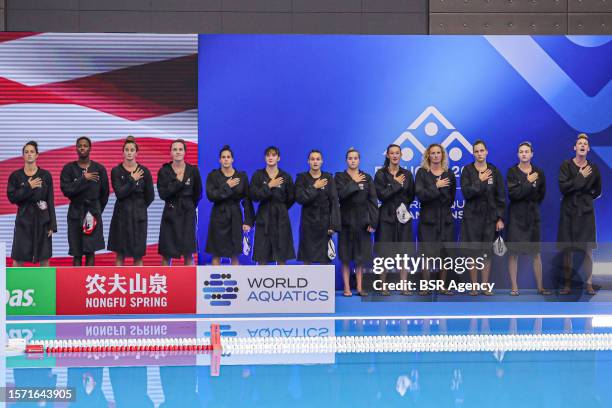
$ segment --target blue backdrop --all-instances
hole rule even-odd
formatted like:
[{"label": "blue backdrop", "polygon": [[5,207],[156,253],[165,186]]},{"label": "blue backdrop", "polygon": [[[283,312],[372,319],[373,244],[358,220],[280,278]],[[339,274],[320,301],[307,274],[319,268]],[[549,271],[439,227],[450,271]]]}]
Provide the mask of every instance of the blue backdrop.
[{"label": "blue backdrop", "polygon": [[[519,141],[530,140],[534,146],[534,162],[546,172],[548,192],[543,205],[543,239],[550,242],[556,239],[560,195],[557,185],[557,175],[562,160],[573,157],[573,145],[578,132],[589,133],[592,149],[590,159],[596,162],[602,173],[604,194],[596,203],[599,242],[612,242],[612,199],[606,193],[612,185],[612,37],[518,36],[335,36],[293,35],[199,35],[199,164],[203,177],[218,164],[218,151],[222,145],[229,144],[235,152],[235,167],[251,174],[264,166],[263,153],[267,145],[278,145],[281,150],[280,167],[294,175],[307,169],[307,152],[314,147],[324,153],[324,170],[335,172],[345,169],[344,154],[351,145],[362,152],[361,168],[373,174],[382,163],[386,146],[394,142],[402,146],[403,165],[414,170],[419,165],[424,147],[433,142],[443,143],[449,151],[452,165],[458,175],[462,166],[472,161],[471,142],[483,138],[489,146],[489,160],[504,172],[517,162],[516,153]],[[200,249],[204,248],[211,205],[205,198],[199,206]],[[300,207],[296,204],[291,210],[296,248]],[[612,260],[612,253],[598,251],[597,260]],[[458,191],[457,216],[461,216],[462,196]],[[203,262],[210,259],[201,253]]]}]

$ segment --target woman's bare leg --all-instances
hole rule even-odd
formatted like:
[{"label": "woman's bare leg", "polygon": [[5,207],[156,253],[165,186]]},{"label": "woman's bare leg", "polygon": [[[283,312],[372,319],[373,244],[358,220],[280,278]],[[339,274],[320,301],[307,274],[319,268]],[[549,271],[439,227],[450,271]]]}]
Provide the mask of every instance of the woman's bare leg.
[{"label": "woman's bare leg", "polygon": [[587,249],[585,252],[582,267],[584,269],[586,280],[586,286],[585,290],[590,294],[595,294],[592,283],[593,267],[593,255],[591,249]]},{"label": "woman's bare leg", "polygon": [[[477,268],[473,268],[469,270],[470,274],[470,279],[472,284],[474,284],[478,283],[478,270]],[[476,296],[478,295],[478,291],[473,289],[469,293],[470,296]]]},{"label": "woman's bare leg", "polygon": [[342,271],[344,290],[344,294],[347,295],[351,293],[350,284],[350,265],[347,263],[342,263]]},{"label": "woman's bare leg", "polygon": [[[421,274],[421,280],[423,280],[429,282],[430,278],[430,271],[427,269],[422,269]],[[418,294],[422,296],[425,296],[429,294],[429,290],[419,290]],[[420,284],[418,286],[420,289]]]},{"label": "woman's bare leg", "polygon": [[[407,285],[408,281],[408,270],[404,269],[400,269],[399,273],[400,275],[400,281],[402,281],[406,282]],[[413,293],[409,290],[407,289],[400,292],[403,295],[410,295]]]},{"label": "woman's bare leg", "polygon": [[510,254],[508,260],[508,264],[509,274],[511,282],[511,290],[514,292],[518,292],[517,273],[518,275],[518,255],[516,254]]},{"label": "woman's bare leg", "polygon": [[355,266],[356,278],[356,286],[357,292],[362,293],[363,291],[362,285],[363,275],[363,265],[357,265]]},{"label": "woman's bare leg", "polygon": [[534,255],[533,260],[533,265],[534,275],[536,282],[538,292],[542,292],[545,290],[543,284],[542,262],[541,255],[542,254],[538,253]]},{"label": "woman's bare leg", "polygon": [[482,271],[482,283],[489,283],[490,274],[492,263],[490,259],[489,259],[485,261],[484,267]]}]

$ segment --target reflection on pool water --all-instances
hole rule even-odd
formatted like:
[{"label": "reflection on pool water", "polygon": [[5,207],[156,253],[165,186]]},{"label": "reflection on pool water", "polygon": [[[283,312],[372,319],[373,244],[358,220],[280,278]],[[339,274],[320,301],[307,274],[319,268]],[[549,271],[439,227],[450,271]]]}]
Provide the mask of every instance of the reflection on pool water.
[{"label": "reflection on pool water", "polygon": [[[351,353],[317,353],[262,355],[225,355],[221,357],[220,377],[211,376],[210,355],[174,352],[158,353],[123,353],[103,355],[57,355],[36,359],[20,356],[7,359],[7,382],[16,386],[67,386],[77,388],[77,400],[69,407],[243,407],[300,407],[323,406],[369,407],[376,406],[453,407],[612,407],[610,384],[612,372],[612,351],[565,351],[519,352],[499,350],[491,352]],[[221,324],[225,336],[247,337],[420,335],[424,334],[605,333],[612,329],[593,326],[591,319],[433,319],[367,320],[233,321]],[[91,321],[87,327],[61,327],[64,323],[56,323],[54,328],[32,325],[7,326],[8,333],[29,332],[33,336],[63,338],[65,332],[79,339],[79,334],[97,332],[103,336],[111,336],[142,329],[139,325],[148,324],[153,337],[178,337],[175,333],[187,330],[192,322],[116,323],[126,327]],[[198,335],[205,335],[208,323],[193,322]],[[108,326],[94,329],[93,324]]]}]

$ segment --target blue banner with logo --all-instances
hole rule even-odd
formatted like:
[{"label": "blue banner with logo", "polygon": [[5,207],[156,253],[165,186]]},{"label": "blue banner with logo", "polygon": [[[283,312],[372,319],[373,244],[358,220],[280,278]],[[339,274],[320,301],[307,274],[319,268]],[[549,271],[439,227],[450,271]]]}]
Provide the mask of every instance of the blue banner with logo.
[{"label": "blue banner with logo", "polygon": [[[345,151],[352,146],[361,151],[361,168],[372,175],[383,162],[386,146],[394,142],[402,147],[402,165],[416,173],[424,150],[430,143],[442,143],[448,151],[452,168],[458,176],[462,167],[472,161],[471,146],[478,139],[486,140],[489,152],[488,160],[504,172],[517,163],[517,144],[526,140],[534,144],[534,164],[544,169],[547,181],[547,194],[543,204],[542,239],[549,242],[556,240],[560,201],[557,177],[562,161],[574,156],[573,146],[578,133],[585,132],[589,135],[591,150],[588,158],[598,164],[603,180],[603,196],[596,201],[598,242],[612,242],[612,217],[612,200],[608,193],[612,182],[612,36],[351,36],[277,35],[199,35],[199,166],[203,175],[218,167],[218,150],[225,144],[232,146],[235,157],[234,167],[250,174],[264,166],[264,149],[269,145],[279,146],[281,153],[280,167],[294,176],[308,169],[307,156],[311,148],[323,151],[323,170],[333,172],[345,170]],[[204,198],[199,207],[200,250],[204,248],[211,204]],[[298,244],[299,208],[297,204],[290,210],[296,248]],[[598,251],[596,261],[612,261],[612,252]],[[460,220],[463,199],[458,191],[455,216]],[[410,209],[418,216],[417,203]]]}]

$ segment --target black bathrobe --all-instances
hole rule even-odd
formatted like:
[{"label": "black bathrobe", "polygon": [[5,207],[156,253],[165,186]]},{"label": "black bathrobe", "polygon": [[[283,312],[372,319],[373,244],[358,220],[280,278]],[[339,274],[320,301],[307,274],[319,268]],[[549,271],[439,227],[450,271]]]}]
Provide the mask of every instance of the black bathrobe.
[{"label": "black bathrobe", "polygon": [[[501,173],[492,163],[487,163],[487,167],[492,170],[492,178],[484,181],[479,180],[479,173],[474,163],[465,166],[461,174],[461,189],[465,200],[465,204],[461,226],[461,242],[469,244],[465,247],[473,249],[485,249],[488,253],[496,236],[496,223],[498,219],[504,219],[505,205],[505,190],[504,181]],[[479,243],[482,245],[472,245],[468,243]]]},{"label": "black bathrobe", "polygon": [[[28,181],[30,177],[26,175],[23,169],[16,170],[9,177],[7,188],[7,195],[10,202],[18,207],[15,223],[11,258],[17,261],[38,263],[37,262],[51,258],[52,254],[52,239],[48,235],[49,229],[57,233],[57,227],[54,200],[53,181],[50,173],[46,170],[39,168],[32,177],[34,179],[39,177],[42,181],[42,187],[32,189]],[[46,202],[46,209],[41,209],[37,203],[42,201]]]},{"label": "black bathrobe", "polygon": [[116,197],[110,228],[108,242],[108,250],[115,252],[125,257],[142,258],[146,252],[147,229],[148,223],[147,209],[154,200],[154,188],[151,173],[145,166],[137,165],[144,172],[143,177],[137,181],[132,178],[130,173],[120,164],[111,170],[111,181]]},{"label": "black bathrobe", "polygon": [[337,189],[332,174],[322,171],[320,178],[328,181],[327,185],[320,189],[315,189],[314,184],[316,180],[308,171],[297,175],[295,188],[296,200],[302,207],[300,221],[300,238],[297,259],[302,262],[317,263],[329,263],[330,261],[327,255],[328,241],[330,239],[329,230],[339,232],[341,227],[340,212]]},{"label": "black bathrobe", "polygon": [[[254,212],[252,203],[249,197],[249,181],[246,173],[236,170],[232,176],[225,176],[220,169],[215,169],[208,174],[206,182],[206,193],[208,200],[213,203],[210,215],[206,248],[206,252],[216,257],[225,257],[230,258],[242,254],[243,225],[254,226]],[[240,179],[239,184],[232,188],[226,183],[231,177]],[[244,217],[241,208],[241,204],[244,211]]]},{"label": "black bathrobe", "polygon": [[200,175],[197,167],[186,163],[182,182],[178,180],[170,162],[163,165],[158,174],[157,185],[159,197],[165,202],[160,228],[158,253],[169,258],[179,258],[186,255],[190,255],[197,251],[196,222],[196,210],[202,194],[202,184]]},{"label": "black bathrobe", "polygon": [[358,264],[370,263],[373,257],[371,235],[367,230],[368,225],[376,229],[379,213],[375,185],[370,175],[360,172],[366,176],[364,182],[360,183],[355,182],[346,171],[335,173],[335,180],[339,195],[342,226],[338,241],[338,255],[343,262],[348,263],[352,261]]},{"label": "black bathrobe", "polygon": [[[105,167],[92,160],[88,169],[89,173],[98,172],[100,181],[87,181],[84,176],[85,170],[79,166],[77,161],[66,164],[62,170],[60,178],[60,186],[63,193],[70,201],[67,218],[67,227],[69,247],[69,254],[75,258],[94,253],[105,248],[105,243],[103,233],[102,214],[109,199],[109,182]],[[89,236],[83,232],[83,222],[88,210],[95,218],[97,223],[95,229]]]},{"label": "black bathrobe", "polygon": [[405,178],[404,184],[400,184],[394,180],[393,176],[385,166],[376,172],[374,182],[378,199],[381,203],[379,210],[379,220],[375,235],[375,253],[379,256],[394,256],[399,253],[410,253],[414,252],[414,239],[411,217],[405,224],[399,223],[396,212],[397,208],[403,203],[408,211],[409,211],[415,196],[415,186],[412,173],[408,170],[400,167],[398,171],[397,175],[403,174]]},{"label": "black bathrobe", "polygon": [[557,240],[559,249],[596,249],[596,228],[594,206],[594,201],[602,194],[602,187],[601,174],[597,166],[591,160],[586,163],[592,167],[592,173],[585,179],[579,172],[579,168],[571,158],[563,162],[561,166],[558,181],[562,197]]},{"label": "black bathrobe", "polygon": [[508,192],[510,200],[508,208],[508,218],[506,228],[506,240],[508,244],[508,249],[514,253],[540,253],[541,229],[541,225],[540,210],[539,206],[544,199],[546,192],[546,182],[543,170],[537,167],[532,165],[532,173],[538,173],[538,178],[534,183],[530,183],[527,179],[527,175],[517,165],[508,169],[507,176],[507,182]]},{"label": "black bathrobe", "polygon": [[265,168],[257,171],[253,174],[249,188],[249,194],[252,201],[259,203],[255,219],[255,233],[252,259],[260,263],[275,262],[284,262],[295,257],[292,231],[288,211],[294,203],[295,197],[294,185],[291,176],[279,168],[277,178],[281,177],[285,180],[280,187],[269,189],[268,184],[271,179]]},{"label": "black bathrobe", "polygon": [[[456,177],[452,170],[447,170],[437,177],[429,171],[422,168],[418,170],[416,177],[416,195],[420,202],[420,209],[419,222],[417,230],[420,251],[429,256],[438,256],[439,252],[442,247],[452,247],[455,242],[455,233],[454,220],[452,214],[452,206],[455,200],[456,192]],[[437,179],[448,178],[450,183],[447,187],[439,188],[436,185]]]}]

